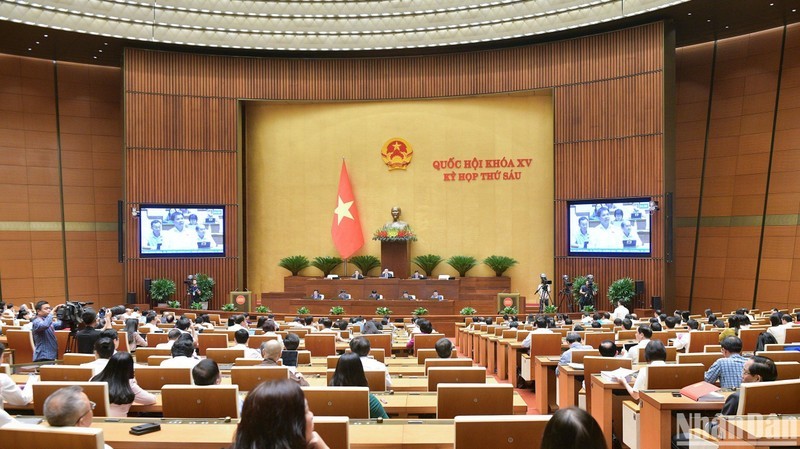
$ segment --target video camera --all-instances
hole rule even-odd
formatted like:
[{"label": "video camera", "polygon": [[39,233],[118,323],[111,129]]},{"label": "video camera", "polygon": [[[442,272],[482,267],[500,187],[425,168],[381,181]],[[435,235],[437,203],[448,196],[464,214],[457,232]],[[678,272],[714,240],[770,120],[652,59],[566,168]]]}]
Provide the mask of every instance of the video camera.
[{"label": "video camera", "polygon": [[57,314],[58,319],[73,329],[82,321],[82,316],[84,312],[84,307],[87,305],[93,304],[93,302],[66,301],[63,307],[59,308]]},{"label": "video camera", "polygon": [[545,285],[549,285],[552,284],[552,280],[548,280],[545,274],[543,272],[540,276],[541,280],[541,284]]},{"label": "video camera", "polygon": [[569,280],[569,276],[565,274],[566,275],[562,275],[562,279],[565,287],[571,287],[573,284],[574,283]]}]

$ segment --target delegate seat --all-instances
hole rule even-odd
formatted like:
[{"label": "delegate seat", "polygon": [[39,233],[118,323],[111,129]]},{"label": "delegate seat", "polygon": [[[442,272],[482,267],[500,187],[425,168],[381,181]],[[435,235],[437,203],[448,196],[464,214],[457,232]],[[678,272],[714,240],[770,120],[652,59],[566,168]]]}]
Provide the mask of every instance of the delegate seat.
[{"label": "delegate seat", "polygon": [[63,364],[75,366],[80,365],[84,363],[88,363],[92,362],[96,360],[96,356],[93,354],[69,353],[65,353],[63,357]]},{"label": "delegate seat", "polygon": [[690,363],[702,363],[707,371],[713,363],[717,360],[723,356],[720,352],[714,353],[709,353],[701,352],[699,353],[689,353],[677,354],[677,363],[681,364]]},{"label": "delegate seat", "polygon": [[191,374],[191,369],[186,367],[171,367],[149,366],[136,367],[134,374],[137,383],[142,389],[149,390],[160,390],[164,385],[173,384],[191,385],[193,382]]},{"label": "delegate seat", "polygon": [[33,362],[34,345],[31,331],[8,329],[5,333],[7,340],[8,348],[14,350],[14,360],[15,364],[24,364]]},{"label": "delegate seat", "polygon": [[369,419],[369,388],[365,387],[303,387],[308,406],[315,416],[346,416],[351,419]]},{"label": "delegate seat", "polygon": [[171,356],[171,350],[165,348],[141,347],[136,350],[134,354],[135,362],[141,364],[148,363],[148,358],[152,355]]},{"label": "delegate seat", "polygon": [[442,383],[437,385],[437,419],[452,419],[457,416],[470,415],[513,415],[513,386],[509,384],[448,384]]},{"label": "delegate seat", "polygon": [[676,364],[648,366],[648,384],[647,389],[651,390],[662,389],[674,389],[678,390],[686,386],[703,381],[706,369],[703,364],[697,363]]},{"label": "delegate seat", "polygon": [[327,356],[336,354],[336,350],[335,335],[331,333],[317,333],[305,335],[305,349],[311,352],[311,356]]},{"label": "delegate seat", "polygon": [[244,349],[216,348],[206,348],[206,358],[213,360],[219,364],[233,364],[237,358],[244,358]]},{"label": "delegate seat", "polygon": [[104,449],[104,443],[103,430],[98,428],[64,427],[30,426],[20,427],[7,426],[0,429],[0,441],[2,441],[2,447],[17,448],[35,448],[56,447],[60,449]]},{"label": "delegate seat", "polygon": [[63,382],[76,381],[80,382],[85,381],[89,381],[93,375],[93,369],[90,367],[86,367],[62,365],[42,365],[39,370],[40,381],[48,381]]},{"label": "delegate seat", "polygon": [[165,385],[161,388],[163,416],[167,418],[222,418],[227,417],[239,419],[239,391],[237,385],[215,385],[205,386],[183,385]]},{"label": "delegate seat", "polygon": [[226,334],[222,333],[202,333],[198,335],[198,354],[205,357],[207,348],[228,348],[228,338]]},{"label": "delegate seat", "polygon": [[454,449],[481,449],[494,447],[500,443],[503,449],[538,449],[541,445],[544,430],[552,415],[500,415],[498,416],[456,416],[454,421],[455,433],[455,440]]},{"label": "delegate seat", "polygon": [[49,382],[43,382],[33,383],[32,386],[34,409],[34,415],[43,416],[44,401],[54,392],[62,388],[75,385],[80,386],[89,399],[96,404],[93,414],[99,417],[108,416],[109,406],[109,401],[108,384],[105,382],[80,382],[76,381],[60,382]]},{"label": "delegate seat", "polygon": [[471,384],[486,383],[486,369],[483,367],[436,367],[427,369],[428,391],[437,391],[437,384],[444,383],[452,384],[459,383],[469,383]]},{"label": "delegate seat", "polygon": [[262,382],[289,378],[289,371],[287,367],[279,366],[235,366],[231,368],[231,383],[239,386],[240,391],[251,391]]},{"label": "delegate seat", "polygon": [[436,333],[434,334],[416,334],[413,336],[414,342],[414,355],[416,355],[418,350],[423,349],[435,349],[435,343],[440,339],[445,337],[445,334]]},{"label": "delegate seat", "polygon": [[771,382],[743,383],[740,387],[740,393],[739,404],[737,415],[758,414],[766,415],[773,414],[784,414],[788,415],[800,413],[800,401],[795,400],[800,396],[800,380],[783,380]]},{"label": "delegate seat", "polygon": [[473,363],[472,359],[466,358],[449,358],[445,359],[437,358],[429,358],[425,360],[424,369],[425,375],[428,375],[429,368],[434,367],[472,367]]}]

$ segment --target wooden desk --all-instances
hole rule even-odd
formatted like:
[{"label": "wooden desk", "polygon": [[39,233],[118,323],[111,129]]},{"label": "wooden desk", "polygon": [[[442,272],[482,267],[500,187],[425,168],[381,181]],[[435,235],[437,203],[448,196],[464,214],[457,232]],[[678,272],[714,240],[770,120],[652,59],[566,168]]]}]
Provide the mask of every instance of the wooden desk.
[{"label": "wooden desk", "polygon": [[477,353],[475,359],[476,363],[480,366],[486,367],[486,341],[484,337],[488,337],[489,334],[485,332],[476,332],[473,336],[473,344]]},{"label": "wooden desk", "polygon": [[578,397],[579,393],[582,388],[584,370],[580,369],[576,369],[567,365],[559,367],[559,399],[558,408],[565,408],[578,405]]},{"label": "wooden desk", "polygon": [[[498,379],[503,380],[509,379],[509,376],[507,372],[508,366],[508,350],[507,345],[517,340],[513,339],[498,339],[497,344],[497,375]],[[514,378],[512,382],[516,382],[516,378]]]},{"label": "wooden desk", "polygon": [[495,374],[497,366],[497,359],[496,354],[498,337],[494,335],[486,335],[486,350],[487,362],[486,367],[489,374]]},{"label": "wooden desk", "polygon": [[528,350],[522,347],[522,341],[511,340],[505,347],[506,351],[507,371],[508,379],[514,384],[516,383],[518,368],[521,358],[521,353]]},{"label": "wooden desk", "polygon": [[759,449],[765,449],[776,446],[791,446],[796,447],[800,446],[800,422],[797,415],[785,416],[759,416],[754,417],[742,416],[733,416],[721,417],[719,426],[721,438],[719,442],[719,448],[736,447],[751,447]]},{"label": "wooden desk", "polygon": [[536,386],[536,396],[538,408],[540,414],[550,414],[559,408],[556,402],[556,382],[555,369],[558,367],[559,357],[551,356],[536,356],[533,361],[537,385]]},{"label": "wooden desk", "polygon": [[[631,399],[626,389],[618,383],[605,380],[599,374],[591,376],[591,379],[585,379],[586,382],[592,381],[591,394],[591,399],[592,405],[590,413],[596,420],[600,426],[606,440],[606,446],[612,448],[612,432],[619,436],[622,436],[621,420],[622,422],[622,401]],[[642,424],[642,429],[647,428]],[[646,439],[642,437],[642,442]]]},{"label": "wooden desk", "polygon": [[672,434],[676,432],[676,413],[687,412],[712,412],[721,410],[724,402],[697,402],[686,397],[674,397],[671,391],[662,390],[640,391],[640,399],[642,403],[640,414],[640,427],[648,432],[647,438],[640,438],[640,449],[658,449],[666,447],[670,447]]}]

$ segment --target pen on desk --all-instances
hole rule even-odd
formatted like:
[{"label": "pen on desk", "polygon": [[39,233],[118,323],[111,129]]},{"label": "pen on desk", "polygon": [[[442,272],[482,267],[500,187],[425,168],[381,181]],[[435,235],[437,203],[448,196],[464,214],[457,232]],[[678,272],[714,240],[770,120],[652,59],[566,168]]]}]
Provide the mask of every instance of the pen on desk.
[{"label": "pen on desk", "polygon": [[379,398],[379,400],[382,404],[387,405],[388,403],[388,402],[381,398]]}]

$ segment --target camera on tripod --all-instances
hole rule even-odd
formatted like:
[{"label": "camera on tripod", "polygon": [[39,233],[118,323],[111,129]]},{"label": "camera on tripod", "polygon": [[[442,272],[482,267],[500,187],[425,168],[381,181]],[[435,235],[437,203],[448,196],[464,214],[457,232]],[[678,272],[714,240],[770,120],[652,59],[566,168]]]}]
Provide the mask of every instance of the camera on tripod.
[{"label": "camera on tripod", "polygon": [[81,321],[85,306],[93,303],[89,302],[66,301],[63,307],[60,307],[56,313],[59,320],[71,328],[76,328]]},{"label": "camera on tripod", "polygon": [[545,274],[543,272],[540,276],[542,285],[548,285],[552,284],[552,280],[548,280]]},{"label": "camera on tripod", "polygon": [[571,287],[573,284],[574,283],[570,281],[569,276],[565,274],[566,275],[562,275],[562,277],[563,283],[565,287]]}]

